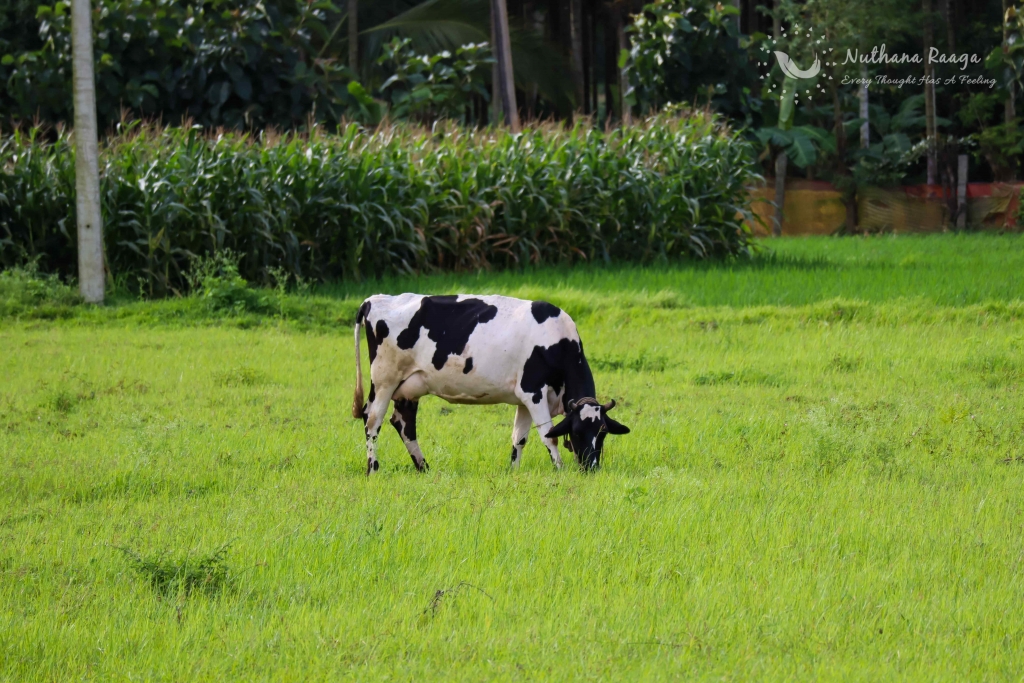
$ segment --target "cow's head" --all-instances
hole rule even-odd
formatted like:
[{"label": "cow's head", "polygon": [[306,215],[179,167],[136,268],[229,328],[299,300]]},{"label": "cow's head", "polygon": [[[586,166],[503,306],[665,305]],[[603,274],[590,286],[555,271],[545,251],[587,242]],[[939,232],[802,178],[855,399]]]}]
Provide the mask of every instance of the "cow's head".
[{"label": "cow's head", "polygon": [[628,434],[630,429],[610,417],[606,414],[616,405],[614,400],[602,405],[592,398],[584,398],[577,401],[569,401],[567,405],[568,410],[565,418],[545,435],[549,438],[566,437],[563,444],[575,455],[580,466],[588,470],[598,469],[604,440],[607,434]]}]

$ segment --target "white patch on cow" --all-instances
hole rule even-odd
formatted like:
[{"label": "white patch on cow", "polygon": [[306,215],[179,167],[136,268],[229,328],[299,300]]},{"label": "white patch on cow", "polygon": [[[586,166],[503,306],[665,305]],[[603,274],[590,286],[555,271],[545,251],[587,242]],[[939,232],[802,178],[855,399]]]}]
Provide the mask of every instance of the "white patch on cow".
[{"label": "white patch on cow", "polygon": [[582,407],[580,411],[580,418],[586,420],[599,421],[601,418],[601,411],[599,406],[591,405],[587,404]]}]

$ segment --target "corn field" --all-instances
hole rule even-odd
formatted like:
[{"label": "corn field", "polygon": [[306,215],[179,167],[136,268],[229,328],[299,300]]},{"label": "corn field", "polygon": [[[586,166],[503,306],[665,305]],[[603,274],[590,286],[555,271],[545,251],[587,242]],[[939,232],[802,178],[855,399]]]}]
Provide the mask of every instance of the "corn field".
[{"label": "corn field", "polygon": [[[577,261],[637,262],[725,256],[747,252],[748,186],[756,179],[750,147],[704,111],[657,115],[635,126],[603,132],[582,123],[570,129],[542,124],[515,136],[502,130],[477,131],[441,123],[431,130],[395,123],[368,130],[352,124],[338,134],[208,133],[199,128],[169,128],[140,124],[124,125],[100,147],[106,257],[111,276],[152,297],[187,291],[191,259],[229,249],[240,257],[240,273],[251,282],[267,282],[271,272],[321,280],[358,279],[386,273],[510,268]],[[36,261],[41,270],[72,277],[75,269],[74,150],[71,132],[29,129],[0,137],[0,268]]]}]

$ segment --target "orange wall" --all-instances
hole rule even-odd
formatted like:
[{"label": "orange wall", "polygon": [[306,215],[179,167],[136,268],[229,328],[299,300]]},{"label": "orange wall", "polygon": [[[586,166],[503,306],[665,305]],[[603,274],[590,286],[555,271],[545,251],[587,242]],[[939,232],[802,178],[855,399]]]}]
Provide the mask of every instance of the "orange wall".
[{"label": "orange wall", "polygon": [[[891,188],[865,188],[858,195],[858,214],[861,231],[911,233],[916,232],[939,232],[949,228],[948,208],[940,186],[917,185]],[[845,223],[845,209],[840,192],[828,182],[787,179],[783,235],[810,235],[833,234]],[[1024,183],[969,183],[967,190],[967,224],[970,229],[1021,230],[1023,226],[1015,225],[1020,193]],[[774,209],[774,178],[767,178],[764,186],[752,189],[752,211],[764,221],[752,225],[755,234],[770,234]]]}]

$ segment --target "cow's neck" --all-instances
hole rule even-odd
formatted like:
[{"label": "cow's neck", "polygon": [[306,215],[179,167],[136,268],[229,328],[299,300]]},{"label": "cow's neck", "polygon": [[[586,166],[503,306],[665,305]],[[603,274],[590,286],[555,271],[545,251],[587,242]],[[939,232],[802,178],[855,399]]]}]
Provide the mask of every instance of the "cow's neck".
[{"label": "cow's neck", "polygon": [[587,360],[581,353],[578,362],[569,363],[565,373],[565,391],[563,395],[563,408],[568,411],[568,401],[577,401],[584,397],[596,398],[594,379]]}]

